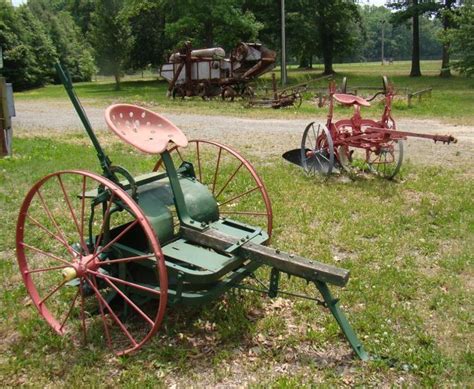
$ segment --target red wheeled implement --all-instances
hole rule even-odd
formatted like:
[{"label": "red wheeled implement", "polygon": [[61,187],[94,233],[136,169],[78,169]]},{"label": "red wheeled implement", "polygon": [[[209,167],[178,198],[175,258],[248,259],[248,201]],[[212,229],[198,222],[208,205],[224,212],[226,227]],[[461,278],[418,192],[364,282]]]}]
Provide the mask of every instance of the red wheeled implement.
[{"label": "red wheeled implement", "polygon": [[[393,85],[388,82],[387,78],[383,76],[383,90],[378,92],[368,99],[346,93],[336,93],[336,86],[333,80],[329,86],[329,111],[326,126],[319,125],[314,122],[309,123],[304,131],[300,149],[292,150],[284,154],[284,158],[303,167],[306,172],[312,174],[330,175],[336,164],[347,171],[351,171],[355,168],[366,167],[370,171],[384,178],[391,179],[399,172],[403,159],[403,141],[409,137],[416,137],[429,139],[445,143],[458,142],[455,138],[449,135],[438,135],[422,134],[397,130],[395,121],[392,116],[391,106],[394,96]],[[361,107],[371,106],[370,102],[380,95],[384,95],[385,101],[385,107],[381,119],[377,120],[362,118]],[[333,121],[333,114],[335,101],[345,106],[354,106],[354,112],[351,118]],[[357,151],[362,150],[362,158],[357,158]]]}]

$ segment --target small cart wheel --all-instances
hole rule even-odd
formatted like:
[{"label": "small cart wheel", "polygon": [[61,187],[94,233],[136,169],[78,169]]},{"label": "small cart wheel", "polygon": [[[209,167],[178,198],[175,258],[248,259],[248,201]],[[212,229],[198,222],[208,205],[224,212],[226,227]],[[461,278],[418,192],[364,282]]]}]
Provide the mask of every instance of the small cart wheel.
[{"label": "small cart wheel", "polygon": [[255,95],[255,93],[252,87],[248,85],[246,85],[242,88],[241,95],[242,99],[247,100],[251,100]]},{"label": "small cart wheel", "polygon": [[158,329],[163,319],[167,302],[168,285],[166,269],[162,252],[154,231],[140,208],[126,192],[109,180],[93,173],[82,171],[60,171],[44,177],[31,188],[21,207],[16,232],[16,246],[18,263],[27,291],[40,314],[57,333],[75,339],[74,333],[82,334],[84,339],[100,343],[105,342],[118,356],[140,349]]},{"label": "small cart wheel", "polygon": [[231,86],[228,86],[224,87],[221,93],[222,100],[231,102],[235,100],[234,99],[236,95],[236,91]]},{"label": "small cart wheel", "polygon": [[320,174],[324,176],[329,176],[331,173],[334,166],[334,152],[333,141],[329,131],[326,126],[316,125],[312,121],[306,128],[303,134],[301,145],[301,164],[306,173],[313,175]]},{"label": "small cart wheel", "polygon": [[381,177],[388,179],[393,179],[398,173],[401,167],[403,159],[403,140],[390,140],[380,145],[377,151],[367,150],[366,162],[371,172]]},{"label": "small cart wheel", "polygon": [[[189,162],[193,165],[197,180],[203,184],[207,185],[218,203],[220,217],[235,217],[249,224],[261,227],[271,237],[273,227],[271,202],[264,184],[251,164],[237,152],[227,146],[212,141],[200,140],[191,140],[186,148],[174,147],[169,150],[176,166],[180,166],[184,161]],[[160,158],[152,170],[156,171],[164,168]]]},{"label": "small cart wheel", "polygon": [[179,98],[183,100],[184,99],[186,95],[186,91],[183,86],[175,86],[172,91],[172,98],[174,99]]},{"label": "small cart wheel", "polygon": [[295,95],[295,102],[293,104],[294,107],[297,108],[301,107],[303,99],[303,97],[301,93],[300,92],[296,92]]}]

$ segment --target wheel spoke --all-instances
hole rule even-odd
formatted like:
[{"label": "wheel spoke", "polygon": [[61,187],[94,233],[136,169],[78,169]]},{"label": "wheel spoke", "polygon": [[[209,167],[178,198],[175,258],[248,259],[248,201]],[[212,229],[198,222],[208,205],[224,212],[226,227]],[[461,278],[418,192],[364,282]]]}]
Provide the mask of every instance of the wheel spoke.
[{"label": "wheel spoke", "polygon": [[69,281],[66,279],[65,279],[52,290],[42,299],[38,302],[38,305],[41,305],[47,300],[63,286]]},{"label": "wheel spoke", "polygon": [[31,216],[27,214],[26,213],[26,217],[35,225],[41,229],[66,248],[66,250],[72,254],[73,256],[78,255],[76,256],[80,256],[80,253],[79,253],[73,249],[72,248],[72,253],[69,249],[70,247],[67,242],[66,242],[59,237],[53,233],[43,225]]},{"label": "wheel spoke", "polygon": [[85,316],[85,303],[83,285],[83,280],[84,279],[80,278],[79,290],[80,290],[81,297],[81,301],[80,314],[81,318],[84,341],[85,343],[87,340],[87,330]]},{"label": "wheel spoke", "polygon": [[152,326],[154,325],[154,321],[148,316],[130,299],[114,284],[108,279],[104,278],[105,282],[113,288],[126,302],[128,304],[134,308],[136,312]]},{"label": "wheel spoke", "polygon": [[148,254],[150,255],[144,255],[131,257],[116,259],[108,260],[110,259],[105,260],[101,262],[101,265],[106,265],[120,263],[124,263],[136,261],[146,259],[152,259],[154,255],[152,254]]},{"label": "wheel spoke", "polygon": [[219,192],[215,196],[215,197],[217,200],[220,195],[225,189],[228,185],[233,179],[236,175],[240,169],[244,164],[242,161],[240,164],[228,179],[225,183],[224,185]]},{"label": "wheel spoke", "polygon": [[75,296],[67,313],[65,317],[61,323],[60,330],[62,330],[73,309],[80,293],[80,290],[78,290]]},{"label": "wheel spoke", "polygon": [[117,283],[119,283],[140,290],[151,293],[157,295],[161,295],[161,291],[147,287],[137,284],[132,283],[112,276],[103,274],[95,271],[89,270],[88,269],[88,273],[92,274],[96,277],[104,279],[108,279]]},{"label": "wheel spoke", "polygon": [[105,226],[109,217],[111,208],[113,203],[113,201],[115,198],[115,193],[112,193],[112,194],[109,200],[105,213],[104,213],[102,221],[97,240],[95,244],[94,250],[93,253],[93,257],[95,257],[98,255],[97,251],[99,248],[101,241],[103,238]]},{"label": "wheel spoke", "polygon": [[90,262],[93,259],[97,257],[102,253],[106,251],[108,248],[119,240],[131,229],[137,224],[140,222],[137,220],[135,220],[131,223],[122,231],[114,238],[110,241],[99,251],[92,256],[86,264]]},{"label": "wheel spoke", "polygon": [[66,266],[64,267],[68,267],[71,266],[71,262],[70,262],[55,255],[47,252],[35,247],[28,244],[24,242],[20,242],[20,246],[21,245],[34,251],[38,253],[42,254],[58,261],[65,264]]},{"label": "wheel spoke", "polygon": [[74,255],[75,250],[74,250],[69,246],[68,241],[64,233],[59,226],[52,214],[43,197],[39,189],[38,189],[37,193],[41,203],[50,220],[53,224],[61,238],[65,244],[66,249],[72,254],[70,255]]},{"label": "wheel spoke", "polygon": [[69,196],[68,196],[60,175],[57,175],[58,180],[65,200],[69,209],[70,212],[78,233],[82,248],[86,253],[86,254],[90,254],[84,240],[75,212],[73,210],[70,200]]},{"label": "wheel spoke", "polygon": [[196,152],[197,156],[198,166],[199,182],[203,183],[202,178],[202,170],[201,166],[200,153],[199,142],[200,141],[196,142]]},{"label": "wheel spoke", "polygon": [[30,270],[25,271],[24,274],[30,274],[44,272],[52,271],[57,270],[63,269],[71,266],[65,265],[61,265],[63,266],[57,266],[46,268],[42,268],[38,269]]},{"label": "wheel spoke", "polygon": [[216,167],[214,174],[212,185],[212,193],[214,196],[215,190],[216,182],[218,174],[220,164],[222,148],[219,148],[218,156],[217,160]]},{"label": "wheel spoke", "polygon": [[260,187],[258,186],[251,189],[230,199],[224,202],[220,203],[219,202],[219,206],[222,206],[227,204],[233,201],[243,197],[244,196],[253,192],[256,190],[260,189]]},{"label": "wheel spoke", "polygon": [[126,328],[125,326],[115,313],[107,302],[104,298],[100,293],[100,292],[95,285],[86,278],[98,298],[107,309],[110,314],[122,331],[129,339],[133,345],[137,347],[138,343]]}]

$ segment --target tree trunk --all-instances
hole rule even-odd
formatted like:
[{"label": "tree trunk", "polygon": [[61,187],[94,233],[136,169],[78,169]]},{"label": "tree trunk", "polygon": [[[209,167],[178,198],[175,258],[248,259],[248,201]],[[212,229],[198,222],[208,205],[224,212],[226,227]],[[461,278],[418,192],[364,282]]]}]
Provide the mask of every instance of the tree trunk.
[{"label": "tree trunk", "polygon": [[450,67],[449,62],[449,44],[444,42],[443,46],[442,59],[442,63],[440,73],[440,77],[444,78],[448,78],[451,77]]},{"label": "tree trunk", "polygon": [[333,61],[332,54],[326,53],[324,55],[324,75],[330,75],[335,73],[333,69]]},{"label": "tree trunk", "polygon": [[300,56],[299,67],[301,69],[303,69],[308,68],[309,62],[308,64],[308,59],[305,53]]},{"label": "tree trunk", "polygon": [[[449,48],[450,48],[449,42],[444,41],[442,51],[442,63],[440,73],[440,77],[447,78],[451,77],[450,66]],[[442,13],[442,19],[444,34],[444,39],[446,39],[447,32],[450,27],[451,16],[450,14],[452,5],[456,2],[453,0],[448,0],[444,2],[445,8],[444,13]]]},{"label": "tree trunk", "polygon": [[[412,63],[411,68],[410,77],[417,77],[421,76],[420,63],[420,53],[419,30],[419,15],[417,10],[413,16],[413,23],[412,30],[413,34],[412,51]],[[418,0],[413,0],[413,6],[416,7],[418,6]]]},{"label": "tree trunk", "polygon": [[114,76],[115,82],[115,90],[119,90],[121,89],[120,82],[120,74],[119,72],[115,72]]}]

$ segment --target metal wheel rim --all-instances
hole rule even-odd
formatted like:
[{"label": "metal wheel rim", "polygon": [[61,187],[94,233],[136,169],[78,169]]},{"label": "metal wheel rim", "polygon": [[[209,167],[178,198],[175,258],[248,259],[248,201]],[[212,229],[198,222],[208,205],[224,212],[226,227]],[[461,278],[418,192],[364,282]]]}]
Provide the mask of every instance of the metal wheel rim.
[{"label": "metal wheel rim", "polygon": [[[394,147],[393,158],[393,162],[383,162],[383,160],[387,161],[387,153],[382,153],[378,156],[371,158],[371,153],[375,155],[376,153],[368,152],[367,160],[367,164],[370,171],[378,176],[388,179],[392,179],[398,174],[401,167],[403,161],[404,149],[404,144],[402,140],[395,140],[387,142],[389,145]],[[388,165],[393,165],[393,169],[387,169]]]},{"label": "metal wheel rim", "polygon": [[[79,326],[86,341],[88,333],[94,323],[86,323],[86,301],[91,296],[86,296],[85,289],[90,289],[98,305],[103,326],[103,330],[107,343],[117,355],[127,354],[141,348],[159,328],[165,313],[168,289],[167,273],[161,248],[152,227],[139,207],[129,195],[110,180],[90,172],[75,170],[53,172],[37,182],[29,191],[21,207],[16,230],[16,244],[18,264],[27,290],[34,304],[45,321],[60,335],[70,334],[69,327],[73,328],[72,314],[76,306],[80,304]],[[104,241],[105,230],[104,223],[100,226],[100,232],[93,247],[89,250],[85,241],[85,223],[86,201],[84,197],[88,180],[96,183],[107,189],[112,195],[105,211],[107,214],[115,200],[120,201],[136,219],[120,233],[101,248],[100,243]],[[150,316],[137,306],[121,289],[125,287],[139,289],[138,284],[109,275],[103,268],[111,266],[119,266],[124,263],[134,263],[154,256],[160,287],[159,293],[140,287],[142,291],[159,295],[155,315]],[[84,274],[77,276],[79,287],[69,308],[60,318],[51,312],[53,296],[58,302],[60,290],[65,295],[67,283],[61,281],[52,292],[42,296],[38,288],[41,280],[45,280],[43,274],[59,271],[70,267],[84,268]],[[145,233],[150,252],[147,256],[119,258],[114,258],[97,266],[88,265],[97,261],[98,257],[110,248],[121,236],[136,225]],[[40,227],[41,221],[33,219],[29,213],[33,213],[36,200],[38,198],[47,218],[57,229],[57,233],[50,231],[46,233],[48,237],[59,242],[66,251],[70,252],[70,258],[62,257],[40,249],[25,242],[25,235],[32,228],[31,223],[44,232],[47,226]],[[144,332],[140,331],[140,339],[136,339],[107,301],[102,294],[98,285],[101,281],[107,284],[124,302],[134,313],[139,315],[150,328]],[[50,183],[56,179],[59,193],[64,202],[65,211],[69,212],[72,229],[76,228],[79,248],[74,249],[71,244],[64,224],[58,224],[56,220],[63,216],[51,209],[40,190]],[[79,191],[82,195],[80,211],[72,209],[74,197],[67,190],[68,175],[82,177],[82,186]],[[45,268],[33,269],[33,256],[27,255],[27,251],[54,259],[58,266]],[[113,347],[111,330],[118,330],[108,324],[118,326],[131,345]],[[43,277],[33,281],[33,274]],[[84,251],[80,254],[77,250]]]},{"label": "metal wheel rim", "polygon": [[[329,176],[331,173],[334,166],[334,150],[333,141],[327,127],[319,125],[315,131],[315,122],[312,122],[307,125],[303,134],[301,145],[301,164],[306,173],[314,175],[319,174],[325,176]],[[317,157],[311,156],[307,157],[307,150],[311,151]],[[327,163],[326,169],[321,162],[320,158]]]}]

